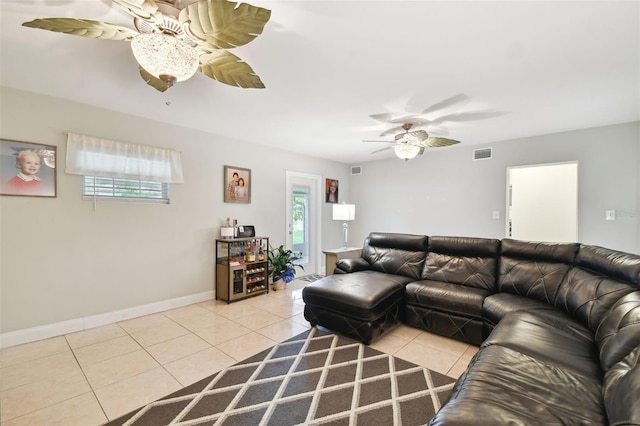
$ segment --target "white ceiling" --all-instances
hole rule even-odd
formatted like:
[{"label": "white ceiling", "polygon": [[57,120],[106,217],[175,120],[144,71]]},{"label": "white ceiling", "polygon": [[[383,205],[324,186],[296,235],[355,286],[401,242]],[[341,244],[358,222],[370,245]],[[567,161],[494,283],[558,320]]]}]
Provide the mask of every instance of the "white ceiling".
[{"label": "white ceiling", "polygon": [[[243,89],[222,85],[201,73],[161,94],[141,80],[128,42],[98,40],[21,27],[22,22],[41,17],[72,17],[99,20],[133,27],[131,18],[108,0],[1,0],[1,85],[102,107],[212,133],[211,143],[221,143],[233,138],[351,164],[393,156],[391,151],[370,155],[385,144],[363,143],[362,139],[376,139],[386,127],[368,116],[381,113],[418,113],[435,104],[463,94],[467,99],[427,115],[428,120],[459,112],[459,119],[441,122],[432,133],[462,141],[460,146],[485,145],[497,141],[640,120],[640,1],[326,1],[284,1],[250,0],[251,4],[272,10],[271,18],[262,35],[233,52],[249,63],[265,84],[266,89]],[[483,119],[466,120],[478,111]]]}]

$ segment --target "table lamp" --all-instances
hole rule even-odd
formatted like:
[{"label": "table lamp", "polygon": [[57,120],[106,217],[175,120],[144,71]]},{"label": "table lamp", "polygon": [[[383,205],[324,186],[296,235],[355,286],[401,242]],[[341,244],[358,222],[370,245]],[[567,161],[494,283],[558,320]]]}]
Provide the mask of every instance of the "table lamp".
[{"label": "table lamp", "polygon": [[348,226],[347,221],[355,220],[355,205],[351,204],[341,204],[333,204],[332,220],[343,221],[343,226],[344,248],[348,248]]}]

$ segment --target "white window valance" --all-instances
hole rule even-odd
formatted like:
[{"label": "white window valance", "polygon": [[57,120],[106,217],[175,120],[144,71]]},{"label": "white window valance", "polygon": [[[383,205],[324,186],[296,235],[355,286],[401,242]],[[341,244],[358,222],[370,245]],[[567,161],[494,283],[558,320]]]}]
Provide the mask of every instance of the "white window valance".
[{"label": "white window valance", "polygon": [[180,152],[173,150],[143,145],[109,140],[78,134],[69,133],[67,141],[66,166],[65,172],[69,174],[135,179],[171,183],[184,183]]}]

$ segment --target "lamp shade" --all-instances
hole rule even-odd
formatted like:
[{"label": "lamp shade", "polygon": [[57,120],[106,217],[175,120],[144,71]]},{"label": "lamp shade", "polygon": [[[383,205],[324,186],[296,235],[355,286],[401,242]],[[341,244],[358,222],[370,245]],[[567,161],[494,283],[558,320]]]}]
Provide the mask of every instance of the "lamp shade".
[{"label": "lamp shade", "polygon": [[420,150],[418,146],[406,143],[402,143],[394,145],[394,151],[397,157],[402,159],[407,160],[411,159],[417,156]]},{"label": "lamp shade", "polygon": [[193,76],[198,69],[199,63],[199,56],[197,52],[194,48],[177,38],[170,35],[159,33],[142,33],[132,39],[131,44],[132,51],[140,66],[152,75],[165,81],[183,81],[188,79]]},{"label": "lamp shade", "polygon": [[334,204],[333,206],[332,219],[342,221],[350,221],[355,220],[355,205],[351,204]]}]

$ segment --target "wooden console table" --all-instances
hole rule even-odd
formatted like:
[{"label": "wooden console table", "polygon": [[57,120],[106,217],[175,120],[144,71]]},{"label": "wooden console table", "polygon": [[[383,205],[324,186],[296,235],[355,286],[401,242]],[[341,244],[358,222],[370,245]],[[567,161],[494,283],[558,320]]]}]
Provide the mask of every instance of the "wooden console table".
[{"label": "wooden console table", "polygon": [[360,257],[361,253],[361,248],[353,247],[349,247],[345,248],[325,250],[323,252],[325,255],[325,275],[327,276],[332,275],[338,260],[349,258],[355,258]]}]

